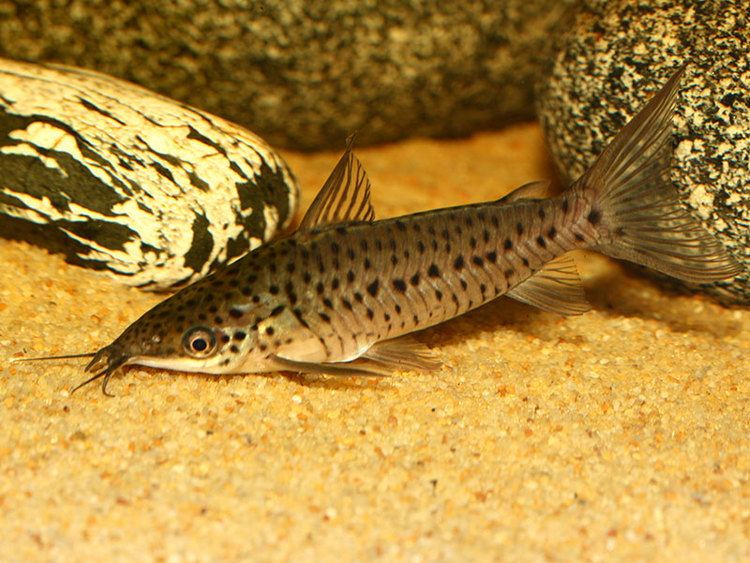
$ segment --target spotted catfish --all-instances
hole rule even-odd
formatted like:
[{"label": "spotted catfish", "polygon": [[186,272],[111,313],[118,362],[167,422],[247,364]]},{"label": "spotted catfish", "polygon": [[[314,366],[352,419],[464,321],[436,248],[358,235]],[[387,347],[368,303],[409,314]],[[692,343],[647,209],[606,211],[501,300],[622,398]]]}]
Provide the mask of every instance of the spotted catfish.
[{"label": "spotted catfish", "polygon": [[440,364],[432,353],[408,334],[450,319],[504,295],[558,314],[580,314],[589,309],[569,250],[592,249],[646,266],[681,279],[700,283],[726,279],[739,273],[742,267],[686,212],[669,180],[671,121],[681,72],[676,73],[600,155],[591,168],[561,196],[538,199],[539,183],[527,185],[497,201],[429,211],[376,222],[370,200],[370,183],[350,144],[294,234],[260,248],[167,299],[135,321],[118,339],[95,354],[87,369],[93,375],[86,383],[102,377],[104,393],[112,373],[121,366],[134,364],[174,370],[215,374],[267,372],[281,370],[335,374],[384,374],[396,369],[431,369]]}]

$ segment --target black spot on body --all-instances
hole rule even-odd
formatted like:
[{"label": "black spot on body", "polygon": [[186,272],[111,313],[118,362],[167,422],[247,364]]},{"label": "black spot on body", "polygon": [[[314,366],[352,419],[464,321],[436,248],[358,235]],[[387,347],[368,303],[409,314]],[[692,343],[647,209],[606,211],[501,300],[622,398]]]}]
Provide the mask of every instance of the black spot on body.
[{"label": "black spot on body", "polygon": [[273,295],[277,295],[279,292],[279,287],[276,285],[271,285],[269,288],[269,293]]},{"label": "black spot on body", "polygon": [[432,263],[428,269],[428,275],[433,278],[441,276],[440,275],[440,271],[436,264]]},{"label": "black spot on body", "polygon": [[420,275],[419,273],[415,273],[410,279],[410,282],[413,286],[417,286],[419,283],[420,279]]},{"label": "black spot on body", "polygon": [[524,231],[524,227],[522,223],[517,223],[516,227],[516,231],[519,236],[523,235]]},{"label": "black spot on body", "polygon": [[479,256],[473,256],[472,259],[472,261],[476,266],[481,267],[485,264],[484,263],[483,259]]},{"label": "black spot on body", "polygon": [[407,288],[406,284],[403,279],[397,278],[393,280],[393,286],[397,291],[401,292],[405,292]]},{"label": "black spot on body", "polygon": [[591,225],[598,225],[601,220],[601,213],[600,211],[596,209],[592,209],[587,216],[587,219]]},{"label": "black spot on body", "polygon": [[453,266],[455,270],[460,271],[464,266],[464,260],[463,256],[459,255],[454,261]]},{"label": "black spot on body", "polygon": [[247,335],[246,332],[242,331],[235,331],[233,335],[234,340],[239,341],[241,341],[245,339]]},{"label": "black spot on body", "polygon": [[244,314],[242,310],[235,308],[230,308],[229,312],[229,316],[235,319],[237,319],[242,318],[243,314]]},{"label": "black spot on body", "polygon": [[546,242],[543,236],[538,236],[536,240],[537,244],[542,248],[546,248]]},{"label": "black spot on body", "polygon": [[550,227],[547,234],[548,238],[553,239],[556,237],[557,232],[555,227],[553,226],[551,227]]},{"label": "black spot on body", "polygon": [[367,287],[367,291],[372,297],[376,297],[379,287],[379,280],[376,279],[371,282]]}]

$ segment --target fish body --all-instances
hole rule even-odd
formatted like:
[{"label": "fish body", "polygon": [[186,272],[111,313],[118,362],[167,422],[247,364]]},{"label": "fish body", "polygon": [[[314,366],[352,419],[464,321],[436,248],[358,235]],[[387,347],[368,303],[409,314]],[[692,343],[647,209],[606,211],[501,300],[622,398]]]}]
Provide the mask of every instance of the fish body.
[{"label": "fish body", "polygon": [[559,197],[537,198],[538,185],[523,186],[502,200],[430,211],[375,222],[366,175],[350,145],[294,234],[266,245],[183,290],[148,311],[111,344],[98,352],[87,368],[95,378],[104,377],[104,391],[111,374],[122,365],[132,364],[203,373],[253,373],[284,370],[338,374],[387,373],[398,368],[430,369],[439,365],[433,354],[406,335],[450,319],[504,295],[562,314],[579,314],[589,309],[573,262],[567,255],[571,250],[586,248],[623,258],[689,281],[708,282],[737,275],[742,267],[685,211],[670,183],[671,123],[680,71],[615,138],[585,175]]}]

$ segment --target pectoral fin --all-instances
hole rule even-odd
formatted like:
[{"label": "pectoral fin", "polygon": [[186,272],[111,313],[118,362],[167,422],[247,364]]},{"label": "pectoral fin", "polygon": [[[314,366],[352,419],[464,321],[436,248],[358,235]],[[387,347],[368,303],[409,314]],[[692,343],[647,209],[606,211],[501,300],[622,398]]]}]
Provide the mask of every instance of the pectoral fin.
[{"label": "pectoral fin", "polygon": [[362,357],[390,368],[392,370],[404,369],[427,370],[433,370],[438,368],[442,365],[432,350],[412,337],[405,336],[395,339],[382,341],[373,345]]},{"label": "pectoral fin", "polygon": [[542,269],[507,293],[507,295],[515,299],[547,311],[568,315],[582,314],[591,308],[586,298],[584,291],[574,260],[568,255],[564,255],[546,264]]},{"label": "pectoral fin", "polygon": [[347,362],[337,362],[317,363],[291,360],[277,355],[273,357],[274,362],[282,369],[304,373],[314,373],[341,376],[386,376],[396,370],[433,370],[439,368],[441,364],[432,351],[423,344],[407,336],[395,339],[379,342],[370,347],[362,356]]},{"label": "pectoral fin", "polygon": [[387,376],[390,372],[383,369],[379,369],[377,365],[370,367],[366,364],[360,363],[358,359],[351,362],[331,363],[320,363],[297,361],[288,359],[278,356],[271,357],[277,365],[279,369],[292,371],[300,373],[322,374],[336,376]]}]

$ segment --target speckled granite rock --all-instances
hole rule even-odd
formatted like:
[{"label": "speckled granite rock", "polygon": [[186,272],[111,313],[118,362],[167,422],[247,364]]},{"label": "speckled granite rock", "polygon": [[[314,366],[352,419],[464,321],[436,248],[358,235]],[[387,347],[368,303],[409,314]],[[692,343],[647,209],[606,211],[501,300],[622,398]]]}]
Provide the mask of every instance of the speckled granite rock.
[{"label": "speckled granite rock", "polygon": [[306,0],[137,2],[118,0],[0,0],[0,53],[10,58],[53,61],[96,69],[132,81],[250,127],[274,145],[304,149],[337,148],[348,134],[359,129],[359,145],[414,136],[452,136],[495,127],[512,119],[532,116],[532,83],[553,26],[573,0],[472,0],[464,2],[427,3],[416,0],[390,0],[382,3],[347,0],[313,3]]},{"label": "speckled granite rock", "polygon": [[[615,2],[589,1],[559,44],[550,79],[540,85],[539,108],[549,145],[559,167],[565,175],[574,178],[581,174],[606,143],[681,63],[688,62],[675,120],[675,150],[673,180],[694,211],[739,260],[750,267],[750,26],[746,2],[663,0],[647,4],[621,0]],[[729,281],[701,288],[726,303],[750,304],[750,277],[749,273]]]}]

